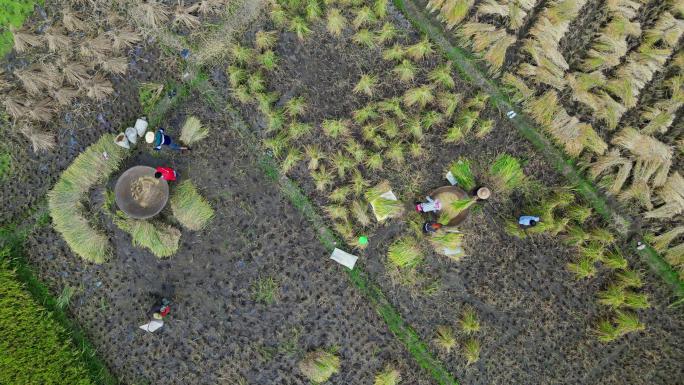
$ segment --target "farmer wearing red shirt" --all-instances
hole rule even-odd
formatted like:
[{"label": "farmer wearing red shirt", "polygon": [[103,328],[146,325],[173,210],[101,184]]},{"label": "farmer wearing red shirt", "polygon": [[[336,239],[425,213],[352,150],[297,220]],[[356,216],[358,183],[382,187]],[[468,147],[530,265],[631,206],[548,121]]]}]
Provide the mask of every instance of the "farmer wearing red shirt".
[{"label": "farmer wearing red shirt", "polygon": [[156,168],[155,177],[156,179],[162,178],[167,181],[176,181],[178,174],[174,169],[167,167],[158,167]]}]

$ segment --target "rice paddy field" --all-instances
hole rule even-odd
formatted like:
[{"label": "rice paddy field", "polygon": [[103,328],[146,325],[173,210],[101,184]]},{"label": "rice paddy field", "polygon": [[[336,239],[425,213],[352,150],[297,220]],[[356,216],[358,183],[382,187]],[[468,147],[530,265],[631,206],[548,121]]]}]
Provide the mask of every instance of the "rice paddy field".
[{"label": "rice paddy field", "polygon": [[[683,131],[684,3],[677,0],[385,0],[19,1],[0,1],[2,43],[0,145],[0,278],[0,333],[9,337],[0,352],[0,384],[377,384],[681,384],[684,378],[684,228]],[[171,167],[179,173],[162,213],[147,219],[129,217],[114,195],[117,181],[125,170],[137,165]],[[125,148],[114,143],[144,115],[151,131],[160,128],[190,151],[156,150],[141,137]],[[161,297],[172,301],[162,329],[149,333],[140,329]],[[329,258],[335,247],[359,257],[351,270]],[[441,210],[430,214],[415,211],[428,196],[439,199]],[[540,218],[536,226],[522,229],[517,220],[524,214]],[[423,232],[426,220],[443,226],[434,233]],[[144,196],[152,178],[131,187]],[[491,191],[487,200],[475,195],[482,186]]]}]

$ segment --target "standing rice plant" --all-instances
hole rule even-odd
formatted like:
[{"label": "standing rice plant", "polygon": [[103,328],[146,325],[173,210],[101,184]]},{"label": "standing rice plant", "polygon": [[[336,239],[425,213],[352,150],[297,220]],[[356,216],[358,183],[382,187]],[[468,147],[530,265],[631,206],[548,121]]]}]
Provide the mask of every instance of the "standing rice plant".
[{"label": "standing rice plant", "polygon": [[435,68],[435,69],[428,73],[428,79],[432,82],[447,89],[453,89],[455,86],[455,82],[451,74],[451,62],[446,63]]},{"label": "standing rice plant", "polygon": [[321,349],[309,353],[299,362],[298,366],[303,375],[309,380],[317,384],[325,382],[334,374],[339,372],[340,364],[340,358],[335,354]]},{"label": "standing rice plant", "polygon": [[473,338],[471,338],[465,342],[463,348],[464,348],[463,352],[467,362],[466,365],[470,365],[477,362],[480,357],[480,353],[481,349],[479,341]]},{"label": "standing rice plant", "polygon": [[406,55],[407,55],[414,60],[418,61],[424,59],[428,56],[432,54],[434,50],[431,43],[428,38],[425,38],[420,41],[406,48]]},{"label": "standing rice plant", "polygon": [[492,130],[494,127],[494,121],[490,119],[478,119],[477,124],[477,129],[475,135],[478,138],[483,138],[489,134]]},{"label": "standing rice plant", "polygon": [[408,83],[414,80],[417,71],[417,67],[410,61],[405,59],[391,71],[396,74],[401,82]]},{"label": "standing rice plant", "polygon": [[186,119],[181,131],[180,140],[187,145],[191,145],[205,138],[209,135],[209,129],[203,126],[198,118],[194,116],[191,116]]},{"label": "standing rice plant", "polygon": [[450,353],[452,349],[456,346],[456,341],[453,330],[450,326],[443,325],[436,327],[436,333],[435,337],[433,341],[438,348],[448,354]]},{"label": "standing rice plant", "polygon": [[595,264],[595,260],[587,257],[583,257],[575,263],[568,263],[567,268],[570,272],[574,273],[577,279],[583,279],[590,278],[595,276],[597,271]]},{"label": "standing rice plant", "polygon": [[635,314],[622,311],[617,311],[615,322],[617,325],[616,329],[619,335],[624,335],[632,332],[641,331],[645,329],[645,325],[639,321],[638,317]]},{"label": "standing rice plant", "polygon": [[522,168],[518,159],[507,154],[500,154],[490,167],[490,176],[496,188],[500,191],[505,192],[509,192],[514,189],[521,186],[525,181],[525,177]]},{"label": "standing rice plant", "polygon": [[613,324],[610,320],[601,320],[597,325],[594,331],[599,341],[604,343],[611,342],[618,338],[620,334],[617,328]]},{"label": "standing rice plant", "polygon": [[639,288],[643,286],[643,283],[640,272],[633,270],[629,269],[618,273],[616,277],[616,285],[623,288],[627,288],[631,287],[635,288]]},{"label": "standing rice plant", "polygon": [[306,19],[300,16],[294,16],[290,21],[289,28],[291,32],[295,33],[300,41],[302,41],[313,31],[309,27]]},{"label": "standing rice plant", "polygon": [[358,94],[362,93],[368,96],[373,96],[373,91],[376,85],[377,85],[378,77],[374,75],[363,74],[360,79],[356,85],[353,89],[353,92]]},{"label": "standing rice plant", "polygon": [[214,215],[214,211],[205,198],[200,195],[191,181],[187,180],[179,184],[171,197],[170,202],[174,217],[186,228],[190,230],[197,231],[203,229],[210,222]]},{"label": "standing rice plant", "polygon": [[628,262],[620,253],[616,252],[609,252],[603,256],[602,261],[603,265],[611,269],[620,270],[626,269],[628,266]]},{"label": "standing rice plant", "polygon": [[394,44],[391,48],[385,49],[383,52],[383,59],[387,61],[395,61],[402,60],[406,54],[405,48],[398,44]]},{"label": "standing rice plant", "polygon": [[339,9],[333,8],[329,8],[327,15],[327,21],[326,28],[329,33],[336,37],[341,36],[342,32],[347,25],[347,21],[345,17],[341,14]]},{"label": "standing rice plant", "polygon": [[398,385],[401,380],[401,376],[399,370],[396,369],[388,365],[384,370],[376,375],[374,381],[374,385]]},{"label": "standing rice plant", "polygon": [[406,105],[410,107],[417,105],[422,109],[428,104],[432,102],[435,98],[432,87],[425,85],[421,86],[407,90],[404,95],[403,100]]},{"label": "standing rice plant", "polygon": [[464,333],[469,335],[478,332],[480,329],[480,324],[474,309],[468,307],[465,308],[459,321],[461,329]]},{"label": "standing rice plant", "polygon": [[364,46],[369,49],[373,49],[376,45],[375,42],[376,40],[372,32],[366,29],[361,29],[352,37],[352,41],[359,45]]},{"label": "standing rice plant", "polygon": [[321,126],[325,134],[330,137],[335,139],[341,136],[349,136],[349,123],[344,120],[337,120],[327,119],[323,121]]},{"label": "standing rice plant", "polygon": [[265,31],[261,30],[256,33],[255,38],[255,47],[260,50],[269,50],[274,48],[278,40],[278,31]]},{"label": "standing rice plant", "polygon": [[369,26],[373,24],[376,20],[375,15],[371,8],[367,6],[362,6],[355,11],[356,15],[352,23],[356,29],[358,29],[363,26]]},{"label": "standing rice plant", "polygon": [[423,260],[422,252],[415,238],[409,237],[404,237],[391,244],[388,250],[388,259],[392,265],[402,269],[409,269],[417,266]]},{"label": "standing rice plant", "polygon": [[393,40],[398,34],[397,29],[392,23],[386,22],[377,33],[376,40],[378,44],[384,44],[389,42]]},{"label": "standing rice plant", "polygon": [[466,191],[471,191],[476,187],[476,183],[474,175],[471,169],[470,162],[467,158],[460,158],[455,161],[449,166],[449,170],[452,174],[456,180],[458,185],[462,187]]}]

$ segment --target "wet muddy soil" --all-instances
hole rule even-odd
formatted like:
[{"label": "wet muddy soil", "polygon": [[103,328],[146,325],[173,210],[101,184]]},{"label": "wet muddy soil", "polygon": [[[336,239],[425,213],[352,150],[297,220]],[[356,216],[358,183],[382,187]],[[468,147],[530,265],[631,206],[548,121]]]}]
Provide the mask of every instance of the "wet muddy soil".
[{"label": "wet muddy soil", "polygon": [[[393,283],[385,266],[387,246],[401,236],[411,232],[402,220],[368,229],[371,247],[358,252],[360,265],[372,273],[392,302],[427,342],[433,338],[436,325],[455,325],[465,305],[474,307],[482,319],[483,331],[477,336],[482,346],[481,361],[468,367],[459,352],[439,356],[463,384],[517,383],[566,384],[591,383],[620,384],[668,384],[684,375],[681,327],[684,323],[678,311],[666,308],[671,300],[669,290],[633,255],[628,255],[633,267],[646,272],[646,291],[650,295],[653,308],[639,313],[648,330],[607,345],[599,343],[591,330],[597,321],[611,313],[597,304],[596,295],[612,278],[610,272],[603,271],[593,280],[576,281],[564,266],[576,257],[576,251],[564,246],[557,237],[540,236],[522,241],[507,235],[503,230],[505,220],[522,214],[520,200],[495,194],[480,213],[472,216],[461,228],[466,235],[467,258],[454,262],[429,254],[420,272],[439,289],[433,294]],[[281,60],[278,70],[269,79],[271,89],[279,92],[281,104],[293,96],[304,95],[309,103],[307,114],[302,120],[318,127],[323,119],[348,118],[351,111],[366,104],[367,98],[352,94],[351,89],[362,73],[380,74],[382,86],[373,100],[402,95],[407,86],[399,84],[389,73],[393,66],[381,59],[379,50],[362,49],[347,40],[331,38],[320,25],[313,25],[314,34],[301,43],[291,33],[281,33],[277,50]],[[439,125],[425,135],[423,156],[400,165],[389,165],[379,173],[359,168],[371,184],[387,178],[400,199],[411,202],[420,199],[425,192],[444,184],[443,173],[449,163],[461,155],[473,159],[478,170],[486,170],[496,155],[506,152],[522,159],[526,173],[548,186],[562,186],[563,181],[529,143],[519,137],[515,128],[488,108],[483,113],[485,117],[497,120],[494,130],[482,140],[470,136],[464,144],[451,145],[440,141],[447,124]],[[316,190],[306,167],[302,161],[289,174],[320,207],[329,204],[326,194]],[[318,133],[299,141],[297,145],[316,144],[332,155],[344,145]],[[242,111],[258,133],[266,137],[260,113],[250,106],[243,106]],[[393,12],[394,23],[406,32],[402,43],[412,43],[418,39],[398,13]],[[274,28],[264,19],[245,35],[247,44],[255,31]],[[467,98],[476,92],[458,79],[456,90]],[[442,59],[434,58],[420,63],[426,72]],[[415,84],[423,83],[425,75],[422,71]],[[336,187],[349,181],[343,179],[334,181]],[[224,82],[218,88],[229,88]]]},{"label": "wet muddy soil", "polygon": [[[306,351],[322,347],[338,347],[342,364],[340,372],[330,382],[337,384],[370,384],[374,375],[390,362],[400,368],[407,383],[426,384],[432,383],[414,363],[405,348],[395,340],[383,322],[366,301],[350,284],[342,268],[328,259],[328,253],[317,239],[316,231],[280,194],[276,185],[266,180],[258,165],[258,154],[246,146],[233,127],[238,123],[229,115],[214,112],[201,102],[201,95],[193,95],[194,102],[184,106],[165,120],[169,134],[176,135],[187,114],[196,114],[212,131],[210,138],[198,144],[189,155],[164,153],[152,156],[145,150],[137,150],[122,168],[141,162],[152,166],[167,165],[179,170],[182,179],[191,179],[216,209],[216,217],[207,229],[196,233],[183,231],[180,252],[166,260],[158,260],[147,251],[133,247],[129,236],[115,229],[105,216],[101,216],[102,225],[113,233],[114,255],[110,261],[99,266],[87,264],[71,253],[58,234],[46,227],[32,234],[28,247],[30,259],[42,278],[57,292],[66,285],[80,288],[70,308],[110,367],[125,383],[234,384],[240,375],[250,384],[307,384],[295,365]],[[149,335],[136,327],[148,321],[146,312],[163,295],[173,299],[171,314],[160,332]],[[258,279],[271,277],[279,284],[277,301],[271,305],[254,302],[253,287]]]}]

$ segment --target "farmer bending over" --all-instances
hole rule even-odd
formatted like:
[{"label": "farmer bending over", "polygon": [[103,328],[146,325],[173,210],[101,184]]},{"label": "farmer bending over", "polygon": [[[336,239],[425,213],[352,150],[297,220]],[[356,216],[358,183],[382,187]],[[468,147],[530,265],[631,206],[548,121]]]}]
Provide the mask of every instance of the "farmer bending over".
[{"label": "farmer bending over", "polygon": [[159,179],[161,178],[167,181],[176,181],[179,174],[173,169],[169,167],[157,167],[156,170],[155,174],[155,178]]},{"label": "farmer bending over", "polygon": [[540,222],[540,218],[535,216],[520,216],[518,222],[520,226],[524,229],[536,226],[537,223]]},{"label": "farmer bending over", "polygon": [[174,142],[171,137],[165,134],[163,128],[160,128],[154,133],[150,131],[146,132],[145,138],[146,142],[154,145],[154,149],[160,151],[163,145],[167,145],[170,149],[180,151],[189,150],[189,147],[181,146]]}]

